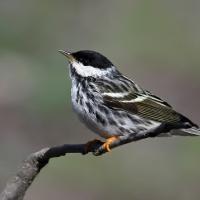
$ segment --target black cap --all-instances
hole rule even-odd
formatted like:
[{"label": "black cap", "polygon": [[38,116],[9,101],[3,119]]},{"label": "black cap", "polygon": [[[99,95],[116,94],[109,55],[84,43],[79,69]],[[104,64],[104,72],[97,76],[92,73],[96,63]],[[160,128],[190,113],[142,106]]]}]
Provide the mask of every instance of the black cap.
[{"label": "black cap", "polygon": [[96,68],[103,69],[109,68],[114,65],[106,58],[106,57],[99,53],[94,51],[87,50],[83,50],[81,51],[75,52],[71,54],[75,59],[76,60],[80,62],[84,65],[87,66],[91,66]]}]

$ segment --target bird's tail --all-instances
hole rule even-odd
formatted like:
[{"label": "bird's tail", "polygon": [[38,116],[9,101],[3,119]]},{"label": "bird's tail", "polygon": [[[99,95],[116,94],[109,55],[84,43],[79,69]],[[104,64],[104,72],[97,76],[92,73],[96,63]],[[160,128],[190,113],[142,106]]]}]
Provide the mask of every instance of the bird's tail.
[{"label": "bird's tail", "polygon": [[200,136],[200,128],[194,127],[190,127],[192,128],[182,129],[176,129],[175,131],[175,129],[170,132],[172,135],[181,136]]}]

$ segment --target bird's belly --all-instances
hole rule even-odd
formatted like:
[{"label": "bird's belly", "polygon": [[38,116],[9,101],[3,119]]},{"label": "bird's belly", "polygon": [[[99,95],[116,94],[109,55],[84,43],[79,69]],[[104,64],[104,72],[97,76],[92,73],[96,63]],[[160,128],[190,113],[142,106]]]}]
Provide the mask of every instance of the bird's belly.
[{"label": "bird's belly", "polygon": [[97,134],[104,138],[108,138],[112,136],[112,135],[107,132],[107,131],[103,129],[107,127],[99,127],[99,126],[96,122],[94,114],[91,114],[87,112],[84,108],[84,106],[80,106],[77,102],[72,101],[73,108],[75,112],[78,116],[78,117],[82,123],[83,123],[91,130]]},{"label": "bird's belly", "polygon": [[[79,88],[74,86],[71,90],[71,98],[73,110],[74,110],[81,122],[82,122],[91,130],[97,134],[105,138],[108,138],[112,136],[104,129],[107,127],[103,127],[98,124],[96,119],[95,116],[95,109],[97,106],[95,103],[86,98],[86,97],[83,91]],[[86,105],[86,101],[89,102],[93,109],[93,112],[89,112],[87,107]],[[76,95],[79,94],[79,96]],[[72,84],[75,85],[77,84]],[[79,93],[78,91],[79,89]],[[97,99],[96,100],[97,102]]]},{"label": "bird's belly", "polygon": [[[99,106],[101,101],[97,100],[94,102],[90,101],[83,95],[81,99],[81,101],[79,97],[77,101],[76,91],[72,91],[72,105],[75,112],[78,116],[81,121],[91,130],[97,134],[104,138],[107,138],[118,135],[116,136],[131,134],[136,134],[149,128],[155,127],[159,124],[152,122],[143,119],[138,116],[129,114],[126,112],[122,111],[118,111],[107,108],[107,114],[99,111],[98,106]],[[89,102],[93,109],[93,112],[89,112],[89,110],[86,104],[88,103]],[[101,121],[99,118],[96,113],[101,116]],[[96,101],[100,102],[99,103],[95,103]]]}]

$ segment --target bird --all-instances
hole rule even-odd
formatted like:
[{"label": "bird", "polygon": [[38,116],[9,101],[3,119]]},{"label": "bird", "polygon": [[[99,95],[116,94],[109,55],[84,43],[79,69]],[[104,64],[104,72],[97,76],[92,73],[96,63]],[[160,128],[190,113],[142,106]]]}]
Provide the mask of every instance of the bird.
[{"label": "bird", "polygon": [[101,137],[105,139],[105,142],[101,145],[105,151],[111,151],[110,145],[114,142],[120,139],[120,136],[138,135],[142,132],[161,127],[166,127],[158,133],[150,135],[150,137],[163,136],[171,136],[175,135],[184,136],[200,136],[200,130],[198,126],[189,119],[175,110],[170,104],[148,91],[144,89],[132,80],[123,75],[113,63],[106,57],[100,53],[90,50],[82,50],[75,52],[64,50],[59,50],[59,52],[65,56],[69,63],[69,72],[71,80],[71,100],[73,109],[80,119],[88,128]]}]

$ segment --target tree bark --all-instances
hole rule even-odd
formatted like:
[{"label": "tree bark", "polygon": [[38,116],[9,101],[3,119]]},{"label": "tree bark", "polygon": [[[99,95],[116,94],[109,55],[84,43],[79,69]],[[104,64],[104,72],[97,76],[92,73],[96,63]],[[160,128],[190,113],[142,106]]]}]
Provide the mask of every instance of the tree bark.
[{"label": "tree bark", "polygon": [[[15,176],[8,181],[4,190],[0,195],[0,200],[22,200],[24,197],[27,190],[34,180],[37,175],[39,174],[40,170],[46,166],[51,158],[59,157],[64,156],[68,153],[80,153],[84,155],[91,152],[94,156],[99,156],[107,152],[103,146],[100,140],[93,143],[79,144],[66,144],[59,146],[45,148],[28,156],[23,162],[21,166]],[[161,133],[168,132],[169,128],[167,124],[163,124],[157,128],[152,129],[136,134],[132,134],[124,136],[120,136],[118,140],[114,141],[110,146],[110,149],[117,147],[124,144],[139,140],[150,137],[155,137]]]}]

